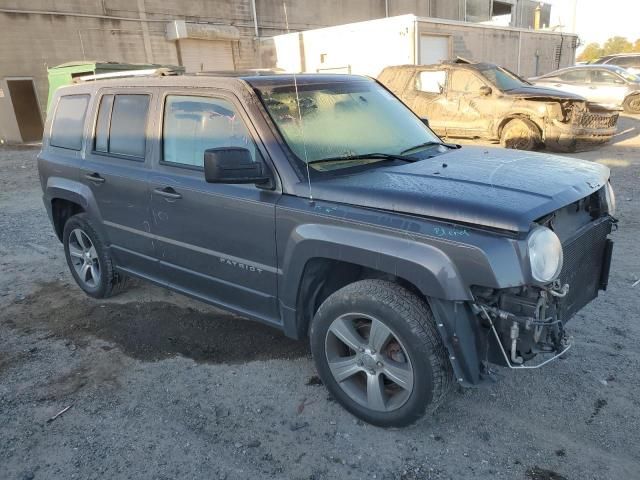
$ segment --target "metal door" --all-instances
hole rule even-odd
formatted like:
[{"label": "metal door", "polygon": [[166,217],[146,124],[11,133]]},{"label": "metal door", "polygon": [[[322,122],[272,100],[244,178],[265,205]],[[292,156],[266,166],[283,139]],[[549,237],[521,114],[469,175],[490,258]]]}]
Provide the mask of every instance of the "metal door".
[{"label": "metal door", "polygon": [[255,160],[259,161],[267,155],[257,141],[240,104],[233,97],[221,95],[215,97],[204,94],[177,92],[165,96],[160,153],[150,180],[152,205],[152,226],[157,256],[166,282],[186,293],[237,312],[277,323],[279,319],[277,300],[277,262],[275,242],[275,205],[280,196],[280,192],[261,189],[253,185],[210,184],[205,181],[202,165],[203,151],[209,148],[241,146],[250,150]]},{"label": "metal door", "polygon": [[95,126],[86,146],[86,155],[80,171],[80,178],[91,190],[96,201],[112,252],[118,266],[134,274],[155,278],[156,272],[153,257],[153,243],[150,235],[149,212],[150,195],[147,181],[150,170],[150,154],[148,138],[148,114],[152,99],[148,89],[138,92],[128,88],[126,94],[111,90],[103,90],[96,99]]}]

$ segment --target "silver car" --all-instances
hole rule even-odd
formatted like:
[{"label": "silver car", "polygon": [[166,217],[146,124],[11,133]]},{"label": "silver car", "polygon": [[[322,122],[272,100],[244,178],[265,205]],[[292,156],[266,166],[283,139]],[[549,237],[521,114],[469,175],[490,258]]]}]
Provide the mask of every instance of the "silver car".
[{"label": "silver car", "polygon": [[528,79],[536,85],[550,87],[579,95],[585,98],[591,103],[610,108],[623,108],[627,113],[640,114],[640,77],[632,74],[623,68],[612,65],[579,65],[573,67],[557,70],[541,76]]}]

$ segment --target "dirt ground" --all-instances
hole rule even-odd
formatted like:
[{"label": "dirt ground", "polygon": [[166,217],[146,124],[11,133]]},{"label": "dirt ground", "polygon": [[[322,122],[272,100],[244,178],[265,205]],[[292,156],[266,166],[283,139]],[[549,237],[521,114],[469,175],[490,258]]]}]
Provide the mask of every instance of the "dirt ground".
[{"label": "dirt ground", "polygon": [[[569,357],[540,370],[519,372],[501,370],[502,380],[489,387],[458,392],[432,417],[415,428],[385,431],[356,420],[335,403],[315,376],[306,343],[287,340],[279,332],[141,282],[134,282],[126,292],[105,302],[87,298],[73,282],[42,205],[34,149],[0,149],[0,479],[243,479],[247,478],[318,479],[640,479],[640,285],[632,286],[640,275],[640,118],[622,117],[618,136],[610,146],[575,155],[610,166],[618,198],[620,229],[614,235],[616,245],[609,289],[573,319],[568,328],[575,345]],[[68,410],[51,422],[52,417],[69,406]]]}]

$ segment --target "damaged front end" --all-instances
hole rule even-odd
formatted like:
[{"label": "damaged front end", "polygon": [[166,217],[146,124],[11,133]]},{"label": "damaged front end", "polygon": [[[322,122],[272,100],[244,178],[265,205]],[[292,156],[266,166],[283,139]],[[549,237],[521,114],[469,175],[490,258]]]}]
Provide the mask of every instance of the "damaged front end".
[{"label": "damaged front end", "polygon": [[[513,368],[538,368],[564,354],[571,346],[567,338],[559,313],[562,309],[560,300],[567,296],[570,288],[568,284],[561,285],[557,280],[550,288],[527,288],[504,292],[484,298],[480,296],[478,302],[472,305],[472,310],[480,319],[484,327],[490,330],[486,358],[488,362]],[[554,355],[534,365],[522,365],[540,353]]]},{"label": "damaged front end", "polygon": [[[614,243],[608,236],[616,228],[615,199],[611,185],[607,183],[591,194],[536,220],[526,238],[519,241],[517,249],[520,253],[524,284],[500,288],[477,285],[471,287],[472,301],[449,302],[432,298],[431,305],[458,383],[465,386],[473,386],[492,381],[495,376],[490,364],[496,364],[514,369],[527,368],[538,368],[558,358],[571,347],[564,327],[576,313],[598,296],[599,291],[607,289]],[[536,275],[534,265],[551,265],[546,260],[537,264],[531,241],[537,231],[546,232],[547,239],[556,239],[548,244],[555,247],[560,257],[543,275]]]},{"label": "damaged front end", "polygon": [[[607,205],[607,190],[610,186],[606,186],[599,191],[540,220],[538,225],[553,229],[561,240],[563,260],[560,272],[554,280],[545,284],[536,284],[504,289],[473,287],[474,302],[470,306],[481,326],[488,333],[485,358],[487,362],[515,368],[538,368],[566,352],[570,347],[564,327],[574,314],[596,298],[599,291],[607,288],[614,242],[607,237],[617,223]],[[539,354],[552,354],[533,365],[523,365]]]},{"label": "damaged front end", "polygon": [[616,132],[619,113],[617,111],[591,105],[584,101],[566,100],[560,100],[547,103],[547,114],[543,132],[545,144],[552,149],[563,151],[575,151],[585,149],[608,142]]}]

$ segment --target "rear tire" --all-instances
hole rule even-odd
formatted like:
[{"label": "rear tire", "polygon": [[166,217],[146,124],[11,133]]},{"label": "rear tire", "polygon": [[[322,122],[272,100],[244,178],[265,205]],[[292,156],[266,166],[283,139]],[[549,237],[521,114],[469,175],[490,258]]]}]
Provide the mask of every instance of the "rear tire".
[{"label": "rear tire", "polygon": [[540,145],[542,140],[540,132],[536,125],[528,119],[520,118],[516,118],[509,121],[504,126],[501,132],[500,139],[501,146],[505,148],[523,150],[533,150]]},{"label": "rear tire", "polygon": [[124,289],[126,278],[115,272],[114,263],[110,253],[101,237],[93,227],[87,214],[81,213],[69,218],[64,225],[63,234],[63,245],[68,266],[77,284],[86,294],[95,298],[106,298],[115,294]]},{"label": "rear tire", "polygon": [[635,114],[640,114],[640,94],[633,94],[635,95],[630,95],[624,100],[623,104],[623,108],[626,113]]},{"label": "rear tire", "polygon": [[335,292],[322,303],[313,320],[310,332],[311,350],[319,376],[335,399],[347,410],[364,421],[382,427],[402,427],[414,423],[428,412],[432,412],[443,402],[453,385],[453,374],[446,350],[437,331],[431,310],[424,300],[396,283],[380,280],[363,280],[351,284]]}]

